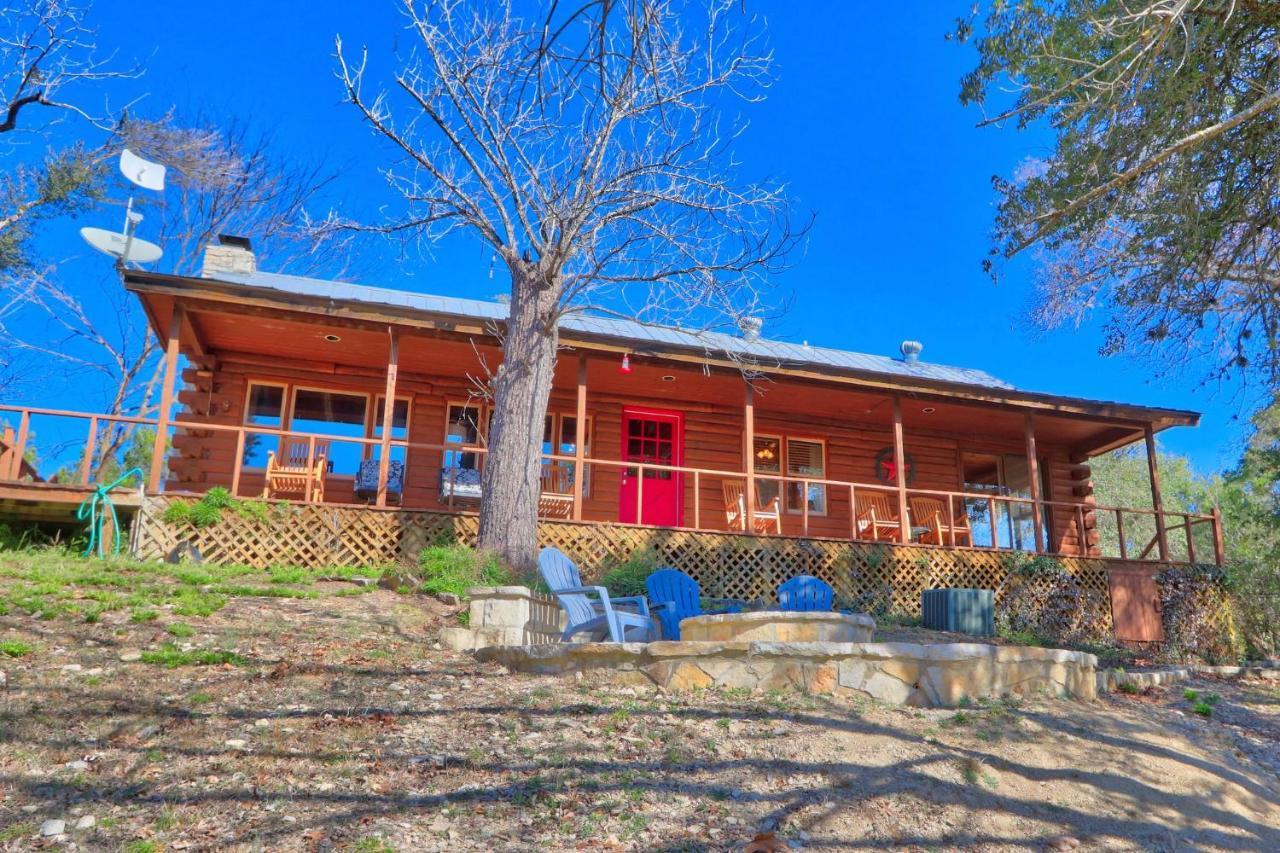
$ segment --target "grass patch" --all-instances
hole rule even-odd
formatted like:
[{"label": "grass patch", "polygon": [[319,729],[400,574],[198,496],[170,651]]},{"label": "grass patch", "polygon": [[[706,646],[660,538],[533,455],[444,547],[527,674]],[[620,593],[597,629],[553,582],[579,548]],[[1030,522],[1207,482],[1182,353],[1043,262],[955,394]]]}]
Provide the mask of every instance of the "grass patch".
[{"label": "grass patch", "polygon": [[144,623],[154,621],[158,618],[159,614],[156,610],[149,608],[136,608],[131,612],[130,621],[137,623]]},{"label": "grass patch", "polygon": [[1200,701],[1193,704],[1193,710],[1196,714],[1206,718],[1211,716],[1213,711],[1213,705],[1205,701]]},{"label": "grass patch", "polygon": [[512,578],[497,556],[492,554],[481,554],[468,546],[433,546],[423,550],[419,564],[421,576],[418,580],[419,590],[429,594],[451,593],[465,599],[468,589],[478,586],[497,586],[512,583]]},{"label": "grass patch", "polygon": [[0,655],[13,658],[23,657],[32,653],[34,649],[31,645],[21,641],[12,640],[0,642]]},{"label": "grass patch", "polygon": [[213,696],[205,692],[195,692],[189,697],[189,701],[193,706],[197,706],[211,703],[213,700]]},{"label": "grass patch", "polygon": [[166,626],[167,633],[174,637],[185,638],[193,636],[196,632],[195,628],[188,624],[183,622],[175,622]]},{"label": "grass patch", "polygon": [[236,653],[226,650],[182,650],[171,644],[165,644],[156,650],[143,652],[141,658],[142,662],[172,668],[183,666],[201,666],[226,664],[241,665],[248,663],[246,659]]},{"label": "grass patch", "polygon": [[1192,703],[1196,703],[1199,698],[1199,692],[1193,689],[1188,688],[1183,691],[1184,699]]},{"label": "grass patch", "polygon": [[1136,683],[1128,681],[1118,683],[1117,690],[1122,693],[1129,695],[1136,695],[1141,692],[1141,688]]}]

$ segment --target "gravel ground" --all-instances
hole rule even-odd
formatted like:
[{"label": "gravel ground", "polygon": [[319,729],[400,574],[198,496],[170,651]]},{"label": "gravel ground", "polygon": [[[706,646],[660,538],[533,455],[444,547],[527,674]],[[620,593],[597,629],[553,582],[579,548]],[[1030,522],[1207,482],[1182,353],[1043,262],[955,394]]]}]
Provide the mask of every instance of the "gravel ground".
[{"label": "gravel ground", "polygon": [[[209,617],[177,619],[165,604],[149,622],[112,610],[91,624],[66,615],[43,619],[13,610],[0,618],[0,747],[0,850],[60,845],[95,850],[740,850],[756,833],[771,832],[792,849],[1023,850],[1280,849],[1280,691],[1272,684],[1208,680],[1085,704],[1042,697],[948,710],[904,709],[791,695],[709,691],[681,694],[601,685],[590,679],[517,676],[440,648],[434,637],[454,611],[432,600],[380,591],[337,597],[341,584],[321,583],[312,598],[235,597]],[[1217,695],[1208,717],[1196,714],[1184,688]],[[169,627],[180,621],[195,631],[179,638]]]}]

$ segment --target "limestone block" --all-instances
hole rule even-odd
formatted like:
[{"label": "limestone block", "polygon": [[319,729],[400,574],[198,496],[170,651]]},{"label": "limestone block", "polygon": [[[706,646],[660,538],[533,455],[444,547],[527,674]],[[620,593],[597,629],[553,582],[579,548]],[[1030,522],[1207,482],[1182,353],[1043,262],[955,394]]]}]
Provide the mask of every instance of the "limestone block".
[{"label": "limestone block", "polygon": [[837,666],[829,664],[825,664],[813,667],[809,675],[808,684],[808,691],[813,694],[822,695],[834,694],[837,683]]},{"label": "limestone block", "polygon": [[676,664],[666,684],[668,688],[676,690],[705,688],[711,686],[715,683],[712,678],[697,665],[687,661],[682,661]]}]

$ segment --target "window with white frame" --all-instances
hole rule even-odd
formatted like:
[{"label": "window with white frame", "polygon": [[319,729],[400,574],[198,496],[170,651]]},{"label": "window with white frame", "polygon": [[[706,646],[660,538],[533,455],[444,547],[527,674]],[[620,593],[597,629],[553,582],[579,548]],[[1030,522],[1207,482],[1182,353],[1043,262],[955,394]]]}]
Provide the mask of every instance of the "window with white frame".
[{"label": "window with white frame", "polygon": [[[790,477],[826,479],[826,449],[824,441],[788,437],[786,441],[786,476]],[[807,501],[809,515],[825,515],[827,506],[826,485],[819,483],[806,483],[796,480],[788,480],[786,484],[786,509],[792,513],[803,513]]]},{"label": "window with white frame", "polygon": [[[383,395],[376,395],[374,410],[370,411],[370,395],[352,391],[296,386],[285,383],[249,382],[243,421],[245,425],[265,427],[274,430],[332,437],[325,452],[330,472],[340,475],[355,476],[363,459],[378,458],[378,448],[364,441],[343,441],[343,439],[376,439],[382,436]],[[280,447],[276,435],[246,433],[242,463],[245,469],[264,469],[268,452]],[[393,410],[392,439],[406,440],[408,436],[409,398],[397,397]],[[405,460],[405,449],[392,448],[392,459]],[[318,438],[316,443],[323,443],[326,439]]]},{"label": "window with white frame", "polygon": [[[780,475],[782,470],[782,438],[777,436],[757,435],[754,438],[754,445],[752,457],[754,470],[757,474]],[[758,479],[756,483],[759,507],[768,507],[781,492],[781,481],[774,479]]]},{"label": "window with white frame", "polygon": [[327,457],[329,470],[334,473],[355,475],[364,456],[366,446],[362,443],[342,442],[342,438],[366,438],[369,395],[310,388],[294,388],[289,430],[304,433],[314,433],[333,437],[340,440],[330,441]]},{"label": "window with white frame", "polygon": [[[551,412],[546,415],[542,448],[543,454],[570,457],[576,454],[576,443],[577,417],[573,414]],[[585,424],[583,453],[584,457],[590,457],[592,419],[588,417]],[[574,464],[570,461],[558,461],[548,460],[546,464],[553,464],[567,469],[567,482],[572,486],[574,474]],[[590,465],[584,465],[583,490],[585,495],[590,493]]]}]

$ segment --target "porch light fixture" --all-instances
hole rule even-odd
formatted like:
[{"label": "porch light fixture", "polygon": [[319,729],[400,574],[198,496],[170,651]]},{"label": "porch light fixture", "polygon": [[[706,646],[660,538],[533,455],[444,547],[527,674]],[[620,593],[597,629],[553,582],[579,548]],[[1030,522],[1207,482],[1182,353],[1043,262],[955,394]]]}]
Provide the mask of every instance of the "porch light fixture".
[{"label": "porch light fixture", "polygon": [[632,368],[629,361],[629,354],[624,353],[619,369],[619,373],[626,375],[632,373]]},{"label": "porch light fixture", "polygon": [[340,342],[342,338],[338,335],[334,334],[327,334],[322,337],[326,341],[332,343]]}]

